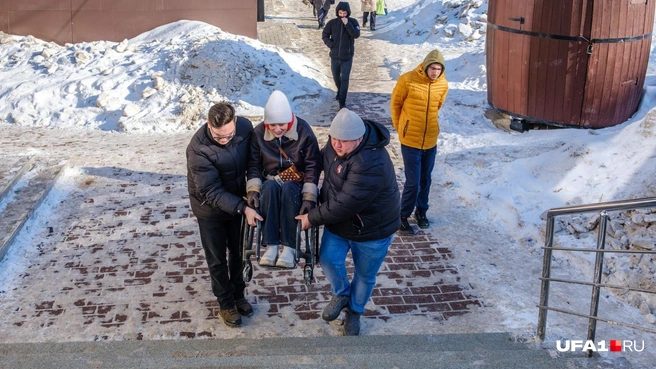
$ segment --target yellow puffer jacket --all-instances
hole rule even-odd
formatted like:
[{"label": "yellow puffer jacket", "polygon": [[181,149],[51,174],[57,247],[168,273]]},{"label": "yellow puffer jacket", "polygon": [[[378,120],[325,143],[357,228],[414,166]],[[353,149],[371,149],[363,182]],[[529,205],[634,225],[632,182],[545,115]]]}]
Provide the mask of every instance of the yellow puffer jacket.
[{"label": "yellow puffer jacket", "polygon": [[[400,76],[393,90],[390,104],[393,126],[398,133],[401,144],[410,147],[423,150],[432,148],[436,145],[439,132],[438,112],[445,100],[448,90],[448,83],[445,77],[444,58],[438,50],[433,50],[426,57],[422,63],[413,70]],[[444,70],[434,82],[426,75],[426,70],[432,63],[440,63]]]}]

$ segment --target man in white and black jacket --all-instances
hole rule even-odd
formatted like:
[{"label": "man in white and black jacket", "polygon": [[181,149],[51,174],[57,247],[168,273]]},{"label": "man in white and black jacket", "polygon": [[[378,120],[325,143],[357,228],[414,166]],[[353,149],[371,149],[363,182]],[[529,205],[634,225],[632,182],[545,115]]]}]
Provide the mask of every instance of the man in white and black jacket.
[{"label": "man in white and black jacket", "polygon": [[[364,121],[355,113],[347,109],[341,109],[333,120],[329,132],[331,141],[322,149],[323,157],[324,180],[320,192],[320,205],[303,215],[298,216],[304,229],[314,226],[325,225],[320,250],[320,260],[324,273],[331,284],[333,296],[330,302],[323,310],[322,318],[327,321],[335,320],[343,309],[347,308],[343,331],[344,335],[358,335],[360,328],[359,320],[372,293],[378,271],[383,262],[394,235],[400,226],[400,196],[393,164],[385,147],[390,143],[390,133],[382,124],[368,120]],[[345,261],[350,249],[355,267],[352,281],[348,281]]]}]

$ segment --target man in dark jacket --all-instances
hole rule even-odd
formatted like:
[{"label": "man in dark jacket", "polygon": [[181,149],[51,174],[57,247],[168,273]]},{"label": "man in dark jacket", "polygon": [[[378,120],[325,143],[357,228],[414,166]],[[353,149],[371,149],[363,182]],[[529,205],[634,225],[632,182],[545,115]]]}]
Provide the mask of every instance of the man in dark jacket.
[{"label": "man in dark jacket", "polygon": [[[254,310],[244,295],[245,285],[241,272],[240,227],[242,216],[245,215],[249,224],[256,225],[255,219],[262,219],[255,210],[247,206],[242,198],[245,194],[245,177],[251,137],[253,133],[252,123],[246,118],[236,117],[234,107],[226,102],[213,105],[208,114],[207,122],[193,136],[186,150],[188,189],[192,212],[197,217],[201,240],[210,274],[212,290],[220,306],[219,312],[225,324],[232,327],[242,325],[241,315],[252,315]],[[230,256],[226,260],[226,250]]]},{"label": "man in dark jacket", "polygon": [[316,14],[317,14],[318,25],[318,29],[320,29],[324,27],[325,23],[325,19],[330,9],[331,1],[329,0],[314,0],[313,5],[315,9]]},{"label": "man in dark jacket", "polygon": [[331,70],[334,82],[337,88],[337,93],[336,98],[339,102],[339,108],[342,109],[345,105],[349,85],[349,81],[352,65],[354,53],[354,40],[360,36],[360,28],[356,19],[350,18],[351,12],[350,7],[348,2],[339,2],[336,8],[336,12],[337,18],[330,20],[326,25],[322,33],[322,41],[330,48],[331,66]]},{"label": "man in dark jacket", "polygon": [[[394,234],[400,228],[400,196],[393,165],[385,146],[390,142],[390,132],[377,122],[363,120],[355,113],[347,109],[341,109],[332,122],[330,129],[330,143],[323,148],[324,181],[320,193],[321,205],[298,217],[304,229],[314,226],[324,225],[320,254],[322,268],[332,287],[333,297],[322,313],[322,318],[327,321],[335,320],[343,309],[347,307],[343,335],[358,335],[360,327],[359,319],[373,291],[378,270],[382,264]],[[350,249],[355,267],[352,281],[348,281],[345,260]]]}]

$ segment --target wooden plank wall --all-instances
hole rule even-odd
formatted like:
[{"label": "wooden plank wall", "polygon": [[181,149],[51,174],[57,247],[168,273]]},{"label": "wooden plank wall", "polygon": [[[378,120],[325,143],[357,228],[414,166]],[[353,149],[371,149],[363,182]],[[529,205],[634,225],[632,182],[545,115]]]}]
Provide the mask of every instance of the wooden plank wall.
[{"label": "wooden plank wall", "polygon": [[[642,91],[652,38],[639,41],[616,43],[594,43],[588,55],[589,40],[633,37],[651,33],[654,19],[654,0],[490,0],[489,7],[486,52],[488,75],[488,100],[495,108],[532,121],[558,125],[600,128],[624,122],[636,110]],[[516,19],[523,18],[523,24]]]},{"label": "wooden plank wall", "polygon": [[0,0],[0,31],[18,35],[31,35],[47,41],[53,41],[60,44],[102,40],[117,41],[133,37],[159,26],[180,20],[194,20],[206,22],[228,32],[257,39],[257,0]]}]

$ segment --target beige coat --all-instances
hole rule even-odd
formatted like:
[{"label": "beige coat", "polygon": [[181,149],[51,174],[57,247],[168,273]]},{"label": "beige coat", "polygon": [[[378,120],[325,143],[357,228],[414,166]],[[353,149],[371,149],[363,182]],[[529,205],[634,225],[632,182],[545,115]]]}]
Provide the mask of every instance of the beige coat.
[{"label": "beige coat", "polygon": [[376,6],[377,0],[361,0],[362,5],[361,6],[361,11],[364,12],[376,12]]}]

